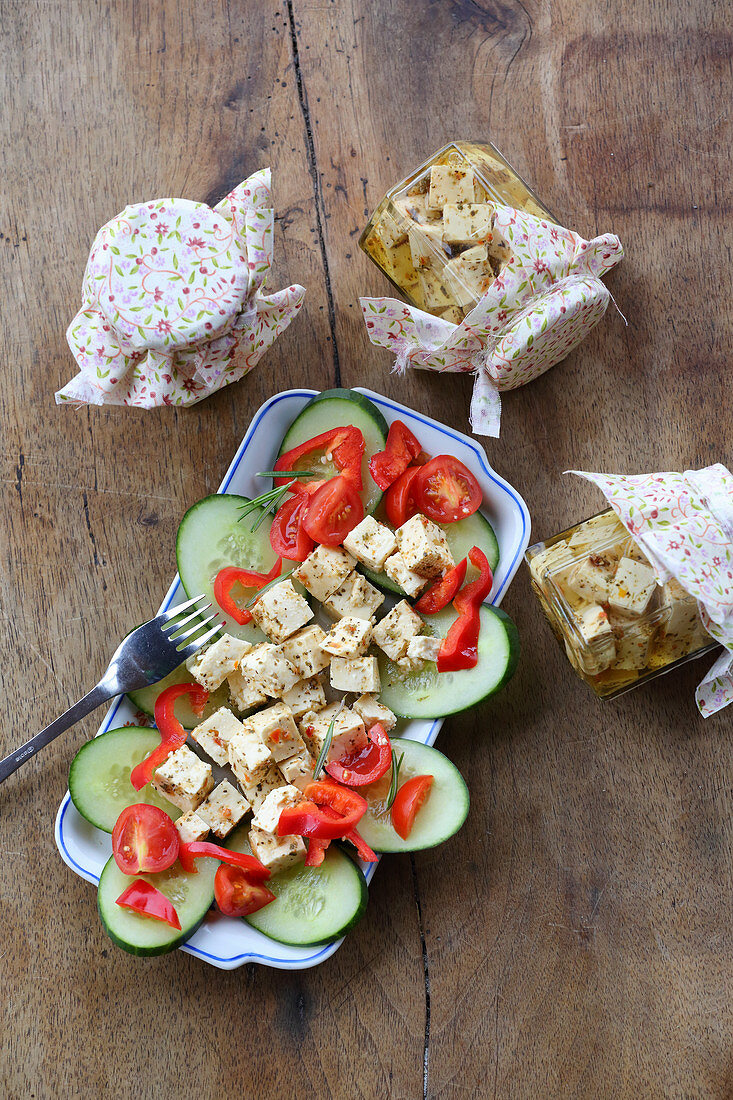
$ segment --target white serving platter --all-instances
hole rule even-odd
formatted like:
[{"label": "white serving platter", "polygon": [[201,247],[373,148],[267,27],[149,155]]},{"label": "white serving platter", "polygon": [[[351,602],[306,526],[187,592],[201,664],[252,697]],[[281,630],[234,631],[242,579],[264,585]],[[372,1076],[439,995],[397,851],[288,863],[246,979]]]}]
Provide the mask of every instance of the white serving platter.
[{"label": "white serving platter", "polygon": [[[482,487],[484,502],[481,509],[492,524],[499,544],[500,557],[489,602],[498,606],[516,572],[529,541],[530,521],[526,504],[516,490],[492,470],[484,450],[476,440],[370,390],[358,388],[380,408],[388,423],[400,418],[414,431],[429,454],[449,453],[459,458],[474,474]],[[324,961],[338,949],[342,939],[324,946],[304,948],[278,944],[237,918],[222,918],[204,923],[181,949],[220,969],[233,969],[251,961],[282,969],[305,969]],[[317,391],[302,389],[285,391],[272,397],[259,408],[218,490],[253,497],[262,491],[255,476],[259,470],[272,469],[280,442],[291,422]],[[96,885],[111,851],[111,837],[90,824],[78,814],[67,793],[57,812],[54,837],[63,860],[76,874]],[[124,725],[141,725],[139,713],[125,695],[114,700],[97,733]],[[444,720],[400,720],[394,734],[433,745]],[[161,606],[160,611],[187,599],[177,575]],[[378,864],[363,867],[369,882]]]}]

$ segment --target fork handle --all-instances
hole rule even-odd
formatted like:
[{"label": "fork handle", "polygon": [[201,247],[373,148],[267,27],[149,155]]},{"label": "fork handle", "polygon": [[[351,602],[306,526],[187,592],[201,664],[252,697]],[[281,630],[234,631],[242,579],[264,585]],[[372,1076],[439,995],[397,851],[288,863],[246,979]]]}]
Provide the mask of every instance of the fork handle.
[{"label": "fork handle", "polygon": [[115,693],[99,683],[89,692],[66,711],[22,746],[12,752],[0,762],[0,784],[40,750],[93,710],[112,697]]}]

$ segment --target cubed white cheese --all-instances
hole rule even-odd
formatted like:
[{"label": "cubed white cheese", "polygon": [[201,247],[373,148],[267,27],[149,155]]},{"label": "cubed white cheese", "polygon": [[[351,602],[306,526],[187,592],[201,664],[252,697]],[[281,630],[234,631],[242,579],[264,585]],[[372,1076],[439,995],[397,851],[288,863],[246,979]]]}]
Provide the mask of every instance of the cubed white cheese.
[{"label": "cubed white cheese", "polygon": [[260,684],[255,679],[238,670],[228,675],[227,680],[229,688],[230,700],[239,711],[243,712],[262,705],[267,701],[267,697]]},{"label": "cubed white cheese", "polygon": [[460,167],[448,165],[434,165],[430,171],[430,185],[428,199],[428,206],[433,209],[444,208],[447,203],[473,203],[475,197],[473,168],[469,167]]},{"label": "cubed white cheese", "polygon": [[263,643],[254,647],[241,661],[241,672],[257,683],[268,696],[277,698],[292,687],[300,677],[297,671],[287,659],[281,647],[270,643]]},{"label": "cubed white cheese", "polygon": [[444,531],[421,513],[418,513],[397,529],[396,535],[399,551],[408,569],[427,578],[437,578],[455,565]]},{"label": "cubed white cheese", "polygon": [[492,228],[492,232],[487,239],[489,256],[503,266],[510,260],[512,255],[510,247],[508,243],[494,225]]},{"label": "cubed white cheese", "polygon": [[410,639],[407,651],[407,657],[412,659],[419,660],[436,662],[438,657],[442,641],[442,638],[426,635],[419,635]]},{"label": "cubed white cheese", "polygon": [[394,551],[396,547],[396,539],[394,533],[384,525],[375,520],[372,516],[366,516],[348,535],[344,541],[344,548],[359,562],[373,571],[380,571],[383,567],[386,560]]},{"label": "cubed white cheese", "polygon": [[191,674],[196,681],[210,691],[216,690],[230,674],[238,669],[240,661],[252,648],[251,644],[243,640],[224,634],[221,638],[196,655],[189,667]]},{"label": "cubed white cheese", "polygon": [[615,512],[609,510],[592,517],[577,525],[567,540],[567,544],[570,548],[579,552],[590,552],[602,547],[605,551],[607,543],[613,539],[625,539],[628,533]]},{"label": "cubed white cheese", "polygon": [[323,608],[332,619],[338,619],[346,615],[370,620],[384,601],[385,596],[360,574],[353,571],[344,582],[323,604]]},{"label": "cubed white cheese", "polygon": [[451,306],[446,309],[441,311],[440,315],[443,319],[448,321],[455,325],[460,324],[464,318],[464,310],[458,306]]},{"label": "cubed white cheese", "polygon": [[355,562],[349,553],[341,548],[319,545],[293,573],[293,577],[297,580],[318,600],[322,602],[335,592],[354,568]]},{"label": "cubed white cheese", "polygon": [[448,254],[443,243],[443,231],[442,222],[437,222],[432,224],[411,226],[408,233],[411,261],[415,269],[419,271],[431,266],[441,268],[446,259]]},{"label": "cubed white cheese", "polygon": [[430,583],[427,578],[409,569],[401,553],[397,552],[389,557],[384,565],[384,571],[388,577],[394,581],[409,597],[414,598]]},{"label": "cubed white cheese", "polygon": [[353,704],[353,708],[360,716],[368,729],[377,722],[382,725],[385,731],[389,731],[395,727],[397,719],[393,712],[378,700],[374,694],[363,694]]},{"label": "cubed white cheese", "polygon": [[531,557],[529,564],[531,576],[539,584],[543,584],[550,576],[557,583],[565,584],[575,557],[567,542],[561,540],[550,547],[546,547]]},{"label": "cubed white cheese", "polygon": [[656,578],[652,568],[625,556],[620,561],[609,590],[608,604],[615,610],[640,616],[648,607],[656,586]]},{"label": "cubed white cheese", "polygon": [[313,613],[306,599],[296,591],[290,579],[286,579],[264,591],[262,595],[252,607],[252,617],[269,638],[276,643],[283,642],[309,621],[313,617]]},{"label": "cubed white cheese", "polygon": [[471,308],[486,292],[495,278],[489,262],[485,244],[468,249],[459,256],[452,259],[446,264],[444,275],[445,281],[458,305],[465,308]]},{"label": "cubed white cheese", "polygon": [[282,762],[280,766],[281,772],[287,783],[293,785],[302,791],[313,779],[315,761],[306,750],[304,754],[294,756]]},{"label": "cubed white cheese", "polygon": [[386,267],[392,279],[402,288],[411,289],[417,285],[419,276],[412,263],[412,258],[409,244],[407,240],[386,252]]},{"label": "cubed white cheese", "polygon": [[342,708],[339,713],[340,703],[334,703],[318,712],[308,712],[299,723],[300,730],[310,753],[317,759],[326,740],[331,720],[335,718],[334,729],[328,761],[337,760],[350,752],[367,745],[366,731],[361,717],[354,711],[348,708]]},{"label": "cubed white cheese", "polygon": [[304,858],[306,854],[306,849],[303,839],[298,836],[291,836],[277,837],[256,827],[252,827],[249,832],[249,841],[252,852],[259,861],[270,870],[273,875],[286,869]]},{"label": "cubed white cheese", "polygon": [[216,836],[221,839],[225,838],[250,810],[250,803],[225,779],[213,790],[197,809],[197,815],[206,822]]},{"label": "cubed white cheese", "polygon": [[206,755],[220,765],[228,764],[228,755],[227,748],[229,741],[234,734],[241,731],[242,725],[232,712],[226,708],[222,707],[211,716],[192,730],[191,737],[199,745]]},{"label": "cubed white cheese", "polygon": [[284,785],[284,776],[277,764],[272,763],[265,770],[259,772],[252,783],[246,784],[239,780],[242,785],[244,793],[255,813],[270,792]]},{"label": "cubed white cheese", "polygon": [[608,601],[612,582],[617,565],[616,561],[601,554],[591,554],[570,571],[567,581],[567,587],[579,596],[589,602],[596,602],[603,603]]},{"label": "cubed white cheese", "polygon": [[412,657],[406,654],[406,655],[397,659],[395,663],[402,671],[410,673],[423,670],[425,664],[424,659]]},{"label": "cubed white cheese", "polygon": [[404,242],[407,236],[407,224],[401,216],[395,217],[387,210],[384,210],[376,227],[376,232],[386,249],[387,248],[392,248]]},{"label": "cubed white cheese", "polygon": [[308,710],[317,710],[326,706],[326,695],[321,681],[317,676],[307,679],[300,679],[283,697],[283,702],[287,704],[296,719],[302,717]]},{"label": "cubed white cheese", "polygon": [[196,810],[213,788],[214,782],[211,766],[203,762],[184,744],[172,753],[154,772],[152,784],[156,790],[183,811]]},{"label": "cubed white cheese", "polygon": [[282,702],[254,714],[246,720],[249,727],[254,730],[277,763],[303,750],[304,745],[294,719],[293,713],[285,703]]},{"label": "cubed white cheese", "polygon": [[471,244],[476,245],[487,241],[492,233],[494,214],[494,207],[490,204],[465,203],[447,203],[443,209],[444,239],[450,244]]},{"label": "cubed white cheese", "polygon": [[699,625],[699,618],[697,602],[679,583],[674,577],[661,586],[660,595],[660,606],[662,610],[662,625],[661,630],[663,637],[673,639],[689,639],[695,632]]},{"label": "cubed white cheese", "polygon": [[313,624],[299,631],[281,645],[282,651],[287,659],[297,671],[300,679],[309,679],[327,667],[331,657],[320,648],[325,637],[325,633],[319,625]]},{"label": "cubed white cheese", "polygon": [[347,615],[336,622],[327,634],[322,644],[322,648],[332,655],[340,657],[357,657],[366,654],[370,643],[373,626],[372,621]]},{"label": "cubed white cheese", "polygon": [[303,800],[302,792],[292,784],[287,784],[270,792],[255,814],[252,821],[253,826],[276,836],[280,817],[284,809],[294,806]]},{"label": "cubed white cheese", "polygon": [[436,269],[428,267],[422,267],[418,274],[418,282],[423,294],[425,306],[430,309],[441,310],[449,307],[455,303],[451,292],[447,286],[444,276],[443,269]]},{"label": "cubed white cheese", "polygon": [[654,626],[635,617],[631,618],[616,612],[610,611],[609,620],[614,635],[616,652],[613,664],[615,668],[624,669],[641,669],[647,667],[654,630]]},{"label": "cubed white cheese", "polygon": [[423,626],[422,619],[413,610],[407,602],[403,600],[396,605],[375,627],[372,636],[373,642],[381,648],[393,661],[406,655],[409,644],[411,638],[419,634]]},{"label": "cubed white cheese", "polygon": [[615,659],[616,653],[615,640],[607,614],[600,605],[592,604],[576,611],[576,622],[583,642],[577,650],[577,659],[584,671],[591,675],[596,675],[609,667]]},{"label": "cubed white cheese", "polygon": [[208,823],[201,818],[194,810],[190,810],[178,818],[174,823],[179,835],[180,842],[188,844],[198,841],[205,840],[209,834],[210,830]]},{"label": "cubed white cheese", "polygon": [[[273,763],[273,758],[268,748],[264,744],[256,731],[246,719],[242,724],[242,730],[231,737],[228,746],[228,753],[230,766],[245,791],[257,785]],[[252,801],[248,793],[247,797]]]},{"label": "cubed white cheese", "polygon": [[428,204],[428,192],[405,195],[395,200],[395,206],[399,215],[408,220],[422,225],[441,220],[443,212],[441,208],[432,209]]},{"label": "cubed white cheese", "polygon": [[353,658],[334,657],[331,662],[330,671],[331,686],[336,690],[348,692],[369,693],[378,692],[381,686],[377,657],[365,656]]}]

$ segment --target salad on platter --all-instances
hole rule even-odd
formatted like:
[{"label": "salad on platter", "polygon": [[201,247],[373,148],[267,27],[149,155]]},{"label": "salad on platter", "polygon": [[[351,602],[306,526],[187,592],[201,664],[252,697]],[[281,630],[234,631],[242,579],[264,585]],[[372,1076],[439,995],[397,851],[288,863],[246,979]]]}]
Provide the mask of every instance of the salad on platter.
[{"label": "salad on platter", "polygon": [[504,612],[487,604],[500,551],[492,526],[481,512],[483,492],[472,472],[455,456],[426,454],[418,437],[399,419],[388,425],[376,404],[356,390],[330,390],[313,397],[290,424],[270,469],[260,471],[264,492],[253,499],[225,492],[208,497],[189,508],[178,529],[177,558],[181,584],[190,597],[205,593],[225,619],[220,637],[164,680],[130,695],[135,707],[154,718],[157,728],[124,726],[102,734],[82,746],[70,767],[69,792],[75,808],[92,826],[112,835],[112,854],[99,877],[98,912],[114,943],[136,955],[161,954],[189,940],[213,906],[281,943],[302,946],[335,942],[360,920],[367,903],[365,868],[383,853],[416,851],[442,843],[462,826],[470,806],[467,787],[456,767],[437,749],[399,734],[402,720],[440,718],[476,705],[506,684],[517,665],[519,645],[516,627]]}]

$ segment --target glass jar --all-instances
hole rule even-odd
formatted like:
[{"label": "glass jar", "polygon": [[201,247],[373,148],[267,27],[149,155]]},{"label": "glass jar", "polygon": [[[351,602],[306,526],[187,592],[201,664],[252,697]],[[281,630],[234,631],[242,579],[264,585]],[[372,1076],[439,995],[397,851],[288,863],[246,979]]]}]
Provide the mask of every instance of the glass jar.
[{"label": "glass jar", "polygon": [[707,634],[699,616],[697,602],[673,579],[659,586],[652,565],[611,508],[527,549],[525,557],[530,570],[532,587],[539,599],[545,615],[574,669],[600,697],[612,698],[716,647],[717,643]]},{"label": "glass jar", "polygon": [[493,145],[459,141],[447,145],[386,194],[374,212],[360,238],[359,245],[403,295],[416,307],[458,323],[473,307],[512,256],[508,245],[495,226],[494,203],[506,204],[555,223],[555,219]]}]

